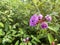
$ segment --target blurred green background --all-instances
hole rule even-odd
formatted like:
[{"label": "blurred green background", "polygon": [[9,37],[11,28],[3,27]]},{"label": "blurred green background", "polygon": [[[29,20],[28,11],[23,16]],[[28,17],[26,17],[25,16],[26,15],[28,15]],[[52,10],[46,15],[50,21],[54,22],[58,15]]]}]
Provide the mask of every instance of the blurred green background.
[{"label": "blurred green background", "polygon": [[[0,0],[0,45],[52,45],[52,44],[54,41],[56,45],[58,45],[60,42],[60,0]],[[39,14],[40,14],[40,13],[44,16],[48,14],[52,16],[52,22],[49,23],[49,25],[48,29],[44,30],[42,30],[39,26],[39,25],[34,27],[30,27],[29,24],[30,17],[34,14],[37,14],[35,13]],[[27,42],[23,42],[23,39],[29,37],[29,41]]]}]

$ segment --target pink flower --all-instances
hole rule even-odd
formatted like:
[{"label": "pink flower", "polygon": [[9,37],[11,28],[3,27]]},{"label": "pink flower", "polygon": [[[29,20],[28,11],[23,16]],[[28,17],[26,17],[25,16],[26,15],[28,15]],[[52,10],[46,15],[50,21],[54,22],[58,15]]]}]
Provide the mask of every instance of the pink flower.
[{"label": "pink flower", "polygon": [[45,29],[49,27],[48,26],[47,22],[42,22],[41,24],[41,28]]},{"label": "pink flower", "polygon": [[26,39],[28,42],[29,38],[29,37],[27,37]]},{"label": "pink flower", "polygon": [[49,15],[46,15],[45,18],[47,21],[51,21],[52,19],[53,18]]},{"label": "pink flower", "polygon": [[43,17],[43,15],[41,14],[40,15],[39,13],[38,18],[40,21]]},{"label": "pink flower", "polygon": [[33,14],[35,15],[31,16],[30,21],[30,26],[36,26],[37,22],[38,22],[38,18],[37,14]]}]

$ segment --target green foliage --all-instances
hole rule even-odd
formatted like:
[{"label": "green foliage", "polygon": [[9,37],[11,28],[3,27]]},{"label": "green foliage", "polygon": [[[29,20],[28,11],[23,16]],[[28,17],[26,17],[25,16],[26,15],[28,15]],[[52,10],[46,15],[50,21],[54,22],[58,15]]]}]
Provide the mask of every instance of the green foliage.
[{"label": "green foliage", "polygon": [[[57,40],[57,45],[60,41],[60,0],[36,0],[38,1],[34,0],[0,0],[0,45],[50,45],[54,40],[54,43],[56,38]],[[45,30],[40,28],[39,25],[35,27],[30,27],[29,24],[30,17],[34,14],[39,14],[39,13],[43,14],[43,16],[47,15],[48,14],[52,16],[52,20],[49,24],[49,25],[48,29]],[[23,39],[29,37],[29,41],[25,42],[23,42]]]},{"label": "green foliage", "polygon": [[48,39],[50,43],[54,42],[54,39],[52,35],[48,33]]},{"label": "green foliage", "polygon": [[19,41],[16,41],[15,45],[18,45],[19,43]]}]

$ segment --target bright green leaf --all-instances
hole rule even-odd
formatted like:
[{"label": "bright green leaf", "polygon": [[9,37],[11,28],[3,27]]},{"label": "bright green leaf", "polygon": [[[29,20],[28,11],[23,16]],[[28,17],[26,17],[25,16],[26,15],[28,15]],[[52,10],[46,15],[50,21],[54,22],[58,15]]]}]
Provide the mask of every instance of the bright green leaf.
[{"label": "bright green leaf", "polygon": [[41,41],[32,35],[31,36],[35,41],[39,42]]},{"label": "bright green leaf", "polygon": [[28,42],[28,45],[32,45],[32,43],[30,42]]},{"label": "bright green leaf", "polygon": [[19,44],[21,45],[26,45],[28,44],[23,42],[21,43]]},{"label": "bright green leaf", "polygon": [[49,33],[48,34],[48,38],[50,45],[54,40],[53,36]]},{"label": "bright green leaf", "polygon": [[37,0],[31,0],[34,1],[32,2],[36,4],[39,0],[35,1]]},{"label": "bright green leaf", "polygon": [[0,27],[4,27],[4,25],[1,21],[0,23]]},{"label": "bright green leaf", "polygon": [[1,28],[0,30],[0,36],[3,36],[5,34],[2,30]]},{"label": "bright green leaf", "polygon": [[49,26],[48,28],[53,31],[56,32],[58,31],[56,30],[52,27]]},{"label": "bright green leaf", "polygon": [[19,41],[16,41],[15,45],[18,45],[19,43]]}]

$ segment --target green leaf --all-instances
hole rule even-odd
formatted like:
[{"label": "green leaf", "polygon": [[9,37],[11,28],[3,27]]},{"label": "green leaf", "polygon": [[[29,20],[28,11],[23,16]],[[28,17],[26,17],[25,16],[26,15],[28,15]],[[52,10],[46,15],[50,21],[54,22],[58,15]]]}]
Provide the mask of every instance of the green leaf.
[{"label": "green leaf", "polygon": [[9,23],[7,21],[5,24],[5,31],[8,31]]},{"label": "green leaf", "polygon": [[33,44],[37,44],[37,42],[32,39],[31,41]]},{"label": "green leaf", "polygon": [[13,22],[13,19],[9,18],[8,17],[9,21]]},{"label": "green leaf", "polygon": [[39,3],[39,0],[35,1],[37,0],[32,0],[34,4],[35,2],[35,5],[38,1]]},{"label": "green leaf", "polygon": [[21,44],[20,42],[20,45],[24,45],[23,41]]},{"label": "green leaf", "polygon": [[48,34],[48,38],[50,45],[54,40],[53,36],[49,33]]},{"label": "green leaf", "polygon": [[31,36],[35,41],[39,42],[41,41],[32,35]]},{"label": "green leaf", "polygon": [[18,45],[19,43],[19,41],[16,41],[15,45]]},{"label": "green leaf", "polygon": [[30,42],[28,42],[28,45],[32,45],[32,43]]},{"label": "green leaf", "polygon": [[0,36],[3,36],[5,34],[2,30],[1,28],[0,30]]},{"label": "green leaf", "polygon": [[21,45],[27,45],[27,43],[23,42],[21,43],[19,44]]},{"label": "green leaf", "polygon": [[24,34],[24,33],[22,28],[19,28],[20,32],[20,34]]},{"label": "green leaf", "polygon": [[0,23],[0,27],[4,27],[4,25],[1,21]]},{"label": "green leaf", "polygon": [[26,24],[27,26],[27,21],[23,21],[25,25]]},{"label": "green leaf", "polygon": [[58,23],[55,27],[53,26],[49,26],[48,28],[53,31],[57,33],[58,29],[59,31],[59,27]]}]

